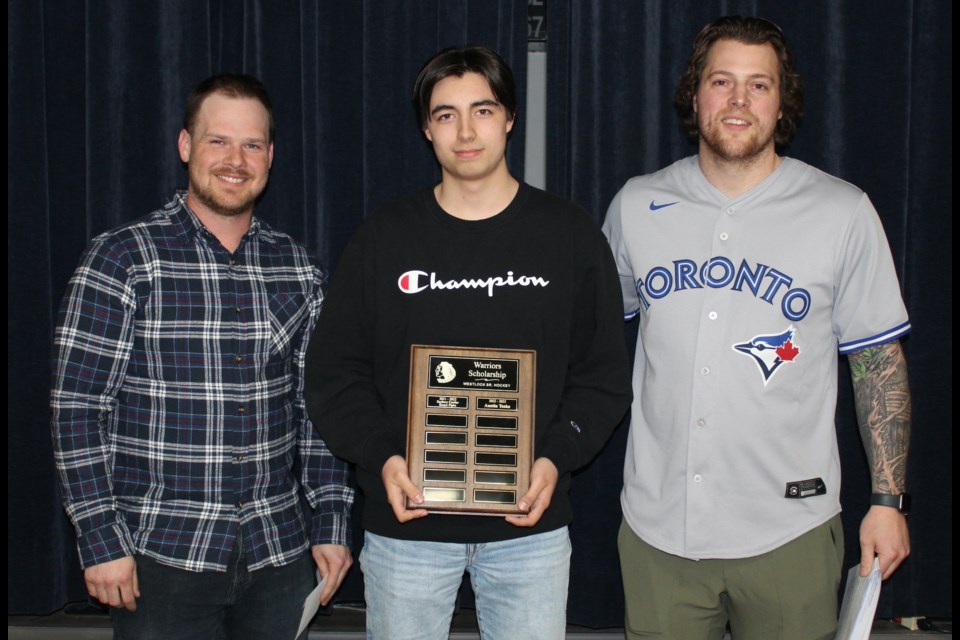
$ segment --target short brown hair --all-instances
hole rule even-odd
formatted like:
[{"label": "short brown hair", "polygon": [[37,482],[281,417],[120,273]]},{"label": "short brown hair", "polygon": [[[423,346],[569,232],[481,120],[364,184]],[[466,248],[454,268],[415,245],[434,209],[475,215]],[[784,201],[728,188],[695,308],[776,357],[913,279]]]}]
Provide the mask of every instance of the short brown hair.
[{"label": "short brown hair", "polygon": [[267,111],[269,124],[269,142],[273,143],[275,132],[275,125],[271,101],[264,85],[256,78],[250,75],[226,73],[212,76],[203,81],[195,88],[187,99],[183,124],[183,128],[192,135],[201,106],[205,99],[213,94],[220,94],[233,98],[248,98],[258,100]]}]

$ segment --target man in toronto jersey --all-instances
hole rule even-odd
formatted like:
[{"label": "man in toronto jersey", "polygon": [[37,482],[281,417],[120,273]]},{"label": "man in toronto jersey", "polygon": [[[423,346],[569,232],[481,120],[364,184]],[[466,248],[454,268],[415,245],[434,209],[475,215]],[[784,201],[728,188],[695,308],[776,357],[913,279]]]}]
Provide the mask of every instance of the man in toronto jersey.
[{"label": "man in toronto jersey", "polygon": [[833,638],[844,544],[840,516],[840,467],[835,430],[838,353],[849,356],[860,429],[872,475],[872,505],[862,521],[860,575],[867,575],[877,557],[884,579],[909,555],[905,484],[911,408],[905,361],[898,341],[910,328],[888,244],[875,209],[862,190],[776,151],[795,132],[802,110],[802,89],[782,32],[776,25],[758,18],[724,17],[706,26],[698,36],[674,99],[684,124],[698,144],[698,153],[655,173],[630,179],[612,201],[603,227],[617,262],[627,318],[639,317],[639,337],[633,376],[634,399],[625,466],[619,546],[626,601],[627,638],[720,639],[728,622],[736,640]]}]

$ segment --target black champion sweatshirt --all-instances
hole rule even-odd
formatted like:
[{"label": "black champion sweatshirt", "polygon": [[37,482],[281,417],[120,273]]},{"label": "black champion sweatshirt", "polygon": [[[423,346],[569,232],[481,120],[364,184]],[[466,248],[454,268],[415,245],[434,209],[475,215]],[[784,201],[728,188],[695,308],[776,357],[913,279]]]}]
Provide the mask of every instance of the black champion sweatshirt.
[{"label": "black champion sweatshirt", "polygon": [[[306,397],[309,416],[333,453],[356,464],[358,482],[365,495],[363,528],[376,534],[403,539],[474,543],[508,539],[552,530],[570,523],[572,514],[568,495],[571,471],[591,461],[629,408],[632,394],[623,330],[623,308],[617,272],[608,244],[590,217],[580,207],[522,183],[514,201],[499,214],[481,221],[463,221],[441,210],[430,188],[384,207],[368,220],[347,247],[334,276],[308,350],[306,366]],[[499,517],[433,514],[401,525],[388,505],[380,474],[385,461],[392,455],[405,455],[410,346],[414,344],[535,350],[537,354],[534,458],[548,457],[561,473],[551,504],[536,527],[519,529]]]}]

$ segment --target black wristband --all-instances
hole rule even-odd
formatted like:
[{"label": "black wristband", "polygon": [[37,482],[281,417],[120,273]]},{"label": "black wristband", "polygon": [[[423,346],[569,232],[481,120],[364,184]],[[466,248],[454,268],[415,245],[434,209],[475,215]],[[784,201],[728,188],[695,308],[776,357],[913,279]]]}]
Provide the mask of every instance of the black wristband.
[{"label": "black wristband", "polygon": [[904,515],[909,515],[911,504],[911,496],[906,493],[896,495],[872,493],[871,495],[870,504],[891,507],[896,509]]}]

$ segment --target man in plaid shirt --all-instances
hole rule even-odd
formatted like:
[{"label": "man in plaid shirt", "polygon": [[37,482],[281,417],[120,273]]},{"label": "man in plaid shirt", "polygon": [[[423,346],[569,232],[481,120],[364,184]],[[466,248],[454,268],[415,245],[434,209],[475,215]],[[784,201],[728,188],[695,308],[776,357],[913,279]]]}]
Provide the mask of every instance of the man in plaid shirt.
[{"label": "man in plaid shirt", "polygon": [[[69,284],[56,329],[51,403],[53,440],[65,507],[77,531],[80,557],[89,594],[112,607],[116,637],[151,638],[220,637],[238,638],[293,637],[304,599],[313,587],[314,565],[326,580],[320,603],[327,604],[353,562],[347,546],[352,495],[346,465],[329,452],[305,414],[302,377],[306,345],[321,307],[323,274],[299,243],[253,216],[253,204],[266,185],[273,156],[274,123],[269,98],[262,84],[251,76],[221,75],[204,80],[189,97],[177,148],[189,171],[189,187],[159,211],[93,239]],[[312,510],[309,527],[301,510],[301,489]]]}]

